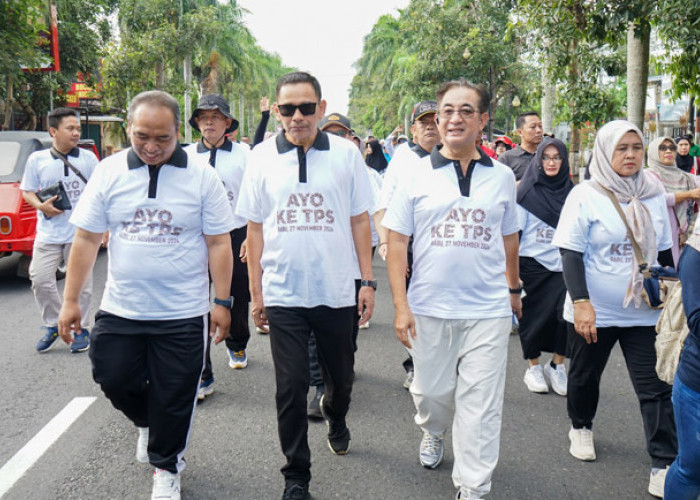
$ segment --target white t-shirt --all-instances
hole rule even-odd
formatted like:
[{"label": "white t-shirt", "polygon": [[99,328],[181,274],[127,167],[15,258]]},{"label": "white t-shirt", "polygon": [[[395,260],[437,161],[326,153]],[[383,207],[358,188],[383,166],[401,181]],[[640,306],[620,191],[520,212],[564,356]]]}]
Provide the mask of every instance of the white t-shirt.
[{"label": "white t-shirt", "polygon": [[407,146],[402,145],[396,151],[388,165],[383,176],[379,198],[379,202],[378,209],[387,209],[390,203],[400,179],[404,177],[410,177],[410,173],[415,166],[420,157]]},{"label": "white t-shirt", "polygon": [[161,166],[152,180],[148,168],[131,149],[112,155],[100,163],[71,218],[73,224],[89,232],[100,233],[110,229],[108,277],[100,309],[123,318],[138,320],[169,320],[201,316],[209,311],[208,253],[204,236],[228,233],[234,228],[233,215],[222,182],[211,167],[193,161],[179,146],[169,162]]},{"label": "white t-shirt", "polygon": [[[583,253],[583,257],[590,300],[596,313],[596,327],[607,327],[647,326],[656,324],[660,311],[651,309],[644,303],[637,310],[632,302],[626,309],[622,305],[632,271],[633,249],[628,237],[624,223],[609,198],[594,188],[589,181],[574,187],[565,202],[552,243],[558,247]],[[659,251],[671,248],[671,234],[664,194],[645,199],[643,203],[650,211]],[[564,309],[564,319],[573,324],[573,305],[568,293]],[[620,203],[624,211],[628,204]]]},{"label": "white t-shirt", "polygon": [[374,206],[369,210],[372,240],[372,247],[376,247],[379,242],[379,238],[374,225],[374,222],[371,216],[379,210],[378,198],[381,191],[382,181],[382,176],[374,169],[370,167],[367,167],[370,183],[375,201]]},{"label": "white t-shirt", "polygon": [[275,140],[262,142],[252,151],[244,177],[236,213],[253,222],[262,224],[264,245],[261,261],[263,271],[262,282],[263,299],[266,306],[309,307],[323,305],[335,308],[355,305],[354,279],[357,273],[357,263],[353,260],[354,242],[351,231],[350,218],[371,210],[375,203],[366,167],[356,146],[345,139],[319,132],[313,146],[305,153],[307,182],[300,182],[300,150],[286,140],[284,134],[279,134]]},{"label": "white t-shirt", "polygon": [[[46,188],[60,180],[63,184],[74,210],[86,184],[69,168],[58,158],[54,158],[49,149],[33,152],[28,158],[20,187],[22,191],[36,192]],[[63,213],[47,219],[43,213],[37,210],[37,221],[35,241],[45,243],[61,244],[73,242],[75,228],[69,221],[72,210],[68,210]],[[97,158],[92,152],[76,147],[68,154],[67,159],[85,178],[89,180],[98,162]]]},{"label": "white t-shirt", "polygon": [[[214,169],[224,183],[224,186],[233,211],[236,205],[244,172],[247,164],[250,148],[247,146],[234,143],[226,139],[222,146],[216,149]],[[187,153],[211,168],[209,163],[210,155],[210,151],[200,142],[190,145],[184,148]],[[235,228],[239,228],[247,224],[247,220],[234,214],[234,220]]]},{"label": "white t-shirt", "polygon": [[421,159],[412,176],[402,178],[383,220],[383,225],[392,230],[405,235],[413,235],[413,272],[408,298],[412,313],[444,319],[482,319],[510,316],[512,312],[505,274],[505,252],[503,237],[517,232],[520,228],[516,211],[516,185],[512,170],[482,153],[480,160],[472,164],[467,173],[472,172],[468,197],[462,195],[453,161],[445,159],[437,149],[430,155]]},{"label": "white t-shirt", "polygon": [[519,255],[523,257],[530,257],[534,259],[548,270],[554,272],[562,272],[562,267],[559,247],[552,245],[552,239],[554,235],[555,229],[518,204],[517,210],[522,233],[519,246]]}]

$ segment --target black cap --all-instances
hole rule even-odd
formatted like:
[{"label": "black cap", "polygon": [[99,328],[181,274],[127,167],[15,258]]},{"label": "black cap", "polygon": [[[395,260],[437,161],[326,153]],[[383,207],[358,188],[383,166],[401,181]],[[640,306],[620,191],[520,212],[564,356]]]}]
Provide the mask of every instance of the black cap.
[{"label": "black cap", "polygon": [[437,113],[437,102],[432,100],[425,100],[421,101],[414,106],[411,119],[412,123],[419,119],[423,116],[430,113]]},{"label": "black cap", "polygon": [[227,118],[232,120],[231,125],[226,129],[225,134],[229,134],[238,128],[239,122],[231,115],[229,106],[225,99],[221,96],[216,94],[210,94],[201,97],[198,104],[189,120],[190,125],[199,132],[200,130],[195,120],[200,110],[217,110]]},{"label": "black cap", "polygon": [[339,113],[331,113],[322,119],[319,124],[319,127],[322,131],[327,126],[335,124],[340,126],[348,130],[348,131],[352,131],[351,127],[351,123],[349,119],[345,116]]}]

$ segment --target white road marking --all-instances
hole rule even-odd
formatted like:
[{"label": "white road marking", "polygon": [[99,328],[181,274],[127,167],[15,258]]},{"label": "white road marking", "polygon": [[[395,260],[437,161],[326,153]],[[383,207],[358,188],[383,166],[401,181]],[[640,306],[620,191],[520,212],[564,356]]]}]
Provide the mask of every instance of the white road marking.
[{"label": "white road marking", "polygon": [[50,421],[21,449],[7,462],[0,469],[0,498],[29,470],[48,449],[80,416],[97,398],[93,397],[76,397]]}]

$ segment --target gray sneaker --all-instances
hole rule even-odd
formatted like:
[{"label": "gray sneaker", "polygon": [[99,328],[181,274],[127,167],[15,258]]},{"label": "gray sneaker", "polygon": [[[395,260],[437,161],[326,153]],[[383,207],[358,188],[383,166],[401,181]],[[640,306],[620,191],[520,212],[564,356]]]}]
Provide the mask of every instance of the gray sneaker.
[{"label": "gray sneaker", "polygon": [[444,452],[444,439],[443,435],[434,435],[427,432],[424,432],[420,447],[419,456],[420,462],[423,467],[431,469],[437,468],[443,460]]}]

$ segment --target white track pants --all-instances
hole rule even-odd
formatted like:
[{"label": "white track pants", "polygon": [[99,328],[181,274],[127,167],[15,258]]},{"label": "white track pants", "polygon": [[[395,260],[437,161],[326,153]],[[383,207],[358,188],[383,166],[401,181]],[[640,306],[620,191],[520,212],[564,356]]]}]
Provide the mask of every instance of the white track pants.
[{"label": "white track pants", "polygon": [[425,432],[442,435],[452,423],[454,463],[452,476],[455,487],[461,489],[462,498],[479,498],[490,491],[492,473],[498,461],[509,333],[511,328],[511,317],[479,320],[448,320],[415,315],[417,336],[411,350],[415,368],[415,377],[410,389],[416,409],[415,422]]}]

